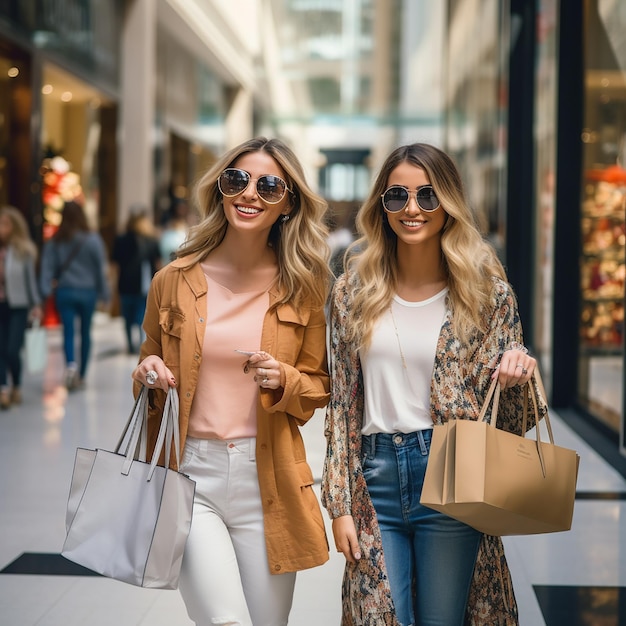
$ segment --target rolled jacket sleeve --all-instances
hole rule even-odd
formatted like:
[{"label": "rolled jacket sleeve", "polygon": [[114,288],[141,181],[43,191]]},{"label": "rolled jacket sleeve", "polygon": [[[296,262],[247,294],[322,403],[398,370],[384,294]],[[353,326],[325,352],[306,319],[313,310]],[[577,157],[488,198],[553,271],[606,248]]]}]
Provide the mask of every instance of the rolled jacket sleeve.
[{"label": "rolled jacket sleeve", "polygon": [[290,334],[285,327],[282,331],[280,325],[289,326],[293,323],[280,320],[280,312],[277,317],[276,346],[266,347],[270,354],[275,347],[278,352],[275,357],[281,364],[281,377],[284,376],[284,387],[278,390],[261,389],[261,404],[268,413],[284,412],[295,418],[302,424],[309,420],[316,409],[324,406],[328,403],[330,382],[327,370],[326,347],[326,326],[323,308],[312,311],[302,330],[302,340],[293,365],[280,359],[286,346],[281,345],[286,340],[291,343]]}]

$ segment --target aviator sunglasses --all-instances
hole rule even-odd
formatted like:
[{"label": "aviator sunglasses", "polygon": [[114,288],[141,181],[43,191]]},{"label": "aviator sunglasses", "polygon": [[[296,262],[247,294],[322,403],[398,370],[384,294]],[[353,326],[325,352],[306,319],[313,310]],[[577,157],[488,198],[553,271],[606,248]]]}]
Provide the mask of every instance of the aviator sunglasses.
[{"label": "aviator sunglasses", "polygon": [[[408,205],[411,192],[406,187],[398,185],[392,185],[381,196],[384,209],[391,213],[401,212]],[[415,192],[416,201],[420,209],[426,212],[432,212],[439,208],[440,202],[431,185],[425,185],[418,188]]]},{"label": "aviator sunglasses", "polygon": [[[288,187],[286,182],[281,178],[277,176],[268,174],[259,177],[256,181],[256,190],[259,197],[268,204],[277,204],[282,200],[286,192],[293,193]],[[227,168],[221,174],[218,180],[218,187],[223,196],[228,197],[234,197],[242,193],[248,186],[251,180],[251,175],[247,171],[236,168]]]}]

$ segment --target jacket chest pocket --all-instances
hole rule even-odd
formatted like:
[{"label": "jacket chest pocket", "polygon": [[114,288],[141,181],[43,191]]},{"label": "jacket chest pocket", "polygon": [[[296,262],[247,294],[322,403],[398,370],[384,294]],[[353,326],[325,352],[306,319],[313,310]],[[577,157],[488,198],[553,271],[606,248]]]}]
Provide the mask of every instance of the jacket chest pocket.
[{"label": "jacket chest pocket", "polygon": [[185,319],[185,315],[182,311],[169,308],[160,309],[159,318],[159,323],[163,334],[170,337],[178,339],[182,339],[183,330]]},{"label": "jacket chest pocket", "polygon": [[301,353],[304,340],[305,327],[298,324],[286,324],[282,323],[279,328],[275,346],[275,359],[291,365],[295,365],[301,357]]},{"label": "jacket chest pocket", "polygon": [[293,365],[298,361],[304,339],[304,335],[308,318],[303,320],[301,316],[293,311],[289,307],[285,307],[278,310],[275,340],[274,355],[278,360]]}]

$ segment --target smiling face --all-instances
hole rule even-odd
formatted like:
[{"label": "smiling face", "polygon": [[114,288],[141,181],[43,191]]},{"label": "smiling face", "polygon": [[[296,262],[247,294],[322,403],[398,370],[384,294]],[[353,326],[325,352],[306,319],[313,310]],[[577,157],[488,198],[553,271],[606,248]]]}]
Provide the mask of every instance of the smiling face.
[{"label": "smiling face", "polygon": [[263,233],[267,237],[273,225],[281,216],[291,213],[290,194],[287,190],[284,196],[277,204],[271,204],[264,202],[257,192],[257,180],[264,175],[274,175],[286,180],[285,173],[272,156],[262,151],[247,153],[238,158],[230,167],[244,170],[250,174],[249,184],[241,193],[233,197],[223,196],[223,202],[224,212],[230,228],[246,232]]},{"label": "smiling face", "polygon": [[442,231],[447,218],[447,214],[442,206],[431,212],[422,211],[416,201],[415,191],[425,185],[430,185],[430,180],[424,170],[407,162],[402,162],[391,171],[387,183],[387,188],[396,185],[403,186],[409,190],[409,201],[406,207],[400,211],[394,213],[386,212],[389,224],[391,228],[398,238],[398,246],[407,245],[411,246],[429,243],[435,243],[439,245]]}]

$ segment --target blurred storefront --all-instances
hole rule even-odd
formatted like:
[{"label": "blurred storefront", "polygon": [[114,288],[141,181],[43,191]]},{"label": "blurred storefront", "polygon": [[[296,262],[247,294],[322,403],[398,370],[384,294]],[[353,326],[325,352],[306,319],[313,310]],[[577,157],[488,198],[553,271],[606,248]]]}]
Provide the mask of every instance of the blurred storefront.
[{"label": "blurred storefront", "polygon": [[266,98],[262,87],[264,74],[257,66],[260,53],[259,25],[262,3],[255,0],[233,0],[227,4],[214,0],[126,0],[121,42],[123,61],[120,81],[122,94],[119,131],[123,146],[120,152],[118,225],[122,224],[130,207],[139,204],[153,208],[157,223],[163,223],[170,209],[180,200],[191,202],[192,187],[198,178],[225,150],[256,134],[258,111]]},{"label": "blurred storefront", "polygon": [[[0,202],[16,206],[27,218],[34,237],[40,244],[52,237],[61,222],[64,201],[76,199],[82,203],[91,226],[98,229],[109,244],[116,233],[117,196],[116,192],[117,152],[116,138],[119,72],[119,35],[123,6],[121,2],[99,3],[87,0],[67,0],[42,4],[33,0],[0,4],[0,173]],[[60,320],[50,299],[46,304],[44,324],[56,326]]]},{"label": "blurred storefront", "polygon": [[[554,201],[553,222],[552,330],[553,400],[555,406],[573,407],[592,425],[618,443],[619,451],[626,455],[626,424],[623,389],[626,373],[624,343],[626,169],[626,4],[611,0],[584,0],[561,6],[557,21],[558,43],[554,48],[554,59],[547,58],[544,64],[558,67],[558,78],[555,82],[555,147],[554,180],[543,181],[545,196],[551,187]],[[549,7],[555,2],[543,2]]]},{"label": "blurred storefront", "polygon": [[31,139],[32,135],[31,126],[32,96],[31,78],[32,68],[31,55],[23,48],[5,39],[0,34],[0,204],[11,204],[21,209],[29,218],[31,173],[33,165]]},{"label": "blurred storefront", "polygon": [[539,357],[554,407],[572,409],[612,439],[626,452],[626,424],[624,414],[624,316],[626,169],[626,3],[612,0],[581,0],[565,3],[554,0],[498,2],[494,0],[451,0],[448,5],[448,66],[446,144],[461,166],[482,226],[498,247],[518,296],[527,342]]},{"label": "blurred storefront", "polygon": [[119,35],[122,13],[122,2],[101,3],[67,0],[43,5],[33,0],[0,4],[0,127],[0,200],[18,207],[27,217],[38,240],[50,237],[60,222],[63,201],[77,197],[83,201],[90,221],[109,237],[114,234],[116,205],[116,116],[118,96]]},{"label": "blurred storefront", "polygon": [[26,0],[18,2],[0,2],[0,202],[16,205],[25,214],[39,242],[51,235],[59,221],[63,200],[78,193],[93,226],[98,228],[109,246],[125,222],[130,206],[142,205],[153,211],[158,221],[176,199],[187,199],[195,179],[225,148],[252,135],[259,91],[254,66],[259,47],[254,20],[261,3],[233,0],[234,14],[215,0],[172,2],[168,0],[60,0],[48,3]]},{"label": "blurred storefront", "polygon": [[622,431],[622,448],[626,452],[623,405],[624,357],[624,289],[626,273],[625,253],[626,235],[625,221],[626,197],[626,10],[624,3],[594,0],[585,3],[583,18],[583,76],[584,80],[582,142],[581,221],[580,277],[581,301],[579,312],[579,331],[580,335],[578,399],[584,407],[612,429]]},{"label": "blurred storefront", "polygon": [[221,153],[225,143],[226,101],[227,87],[219,77],[171,34],[160,27],[157,31],[156,62],[156,75],[155,126],[157,139],[155,147],[155,194],[154,203],[157,221],[161,221],[174,203],[179,200],[190,201],[191,190],[200,172],[205,171]]}]

